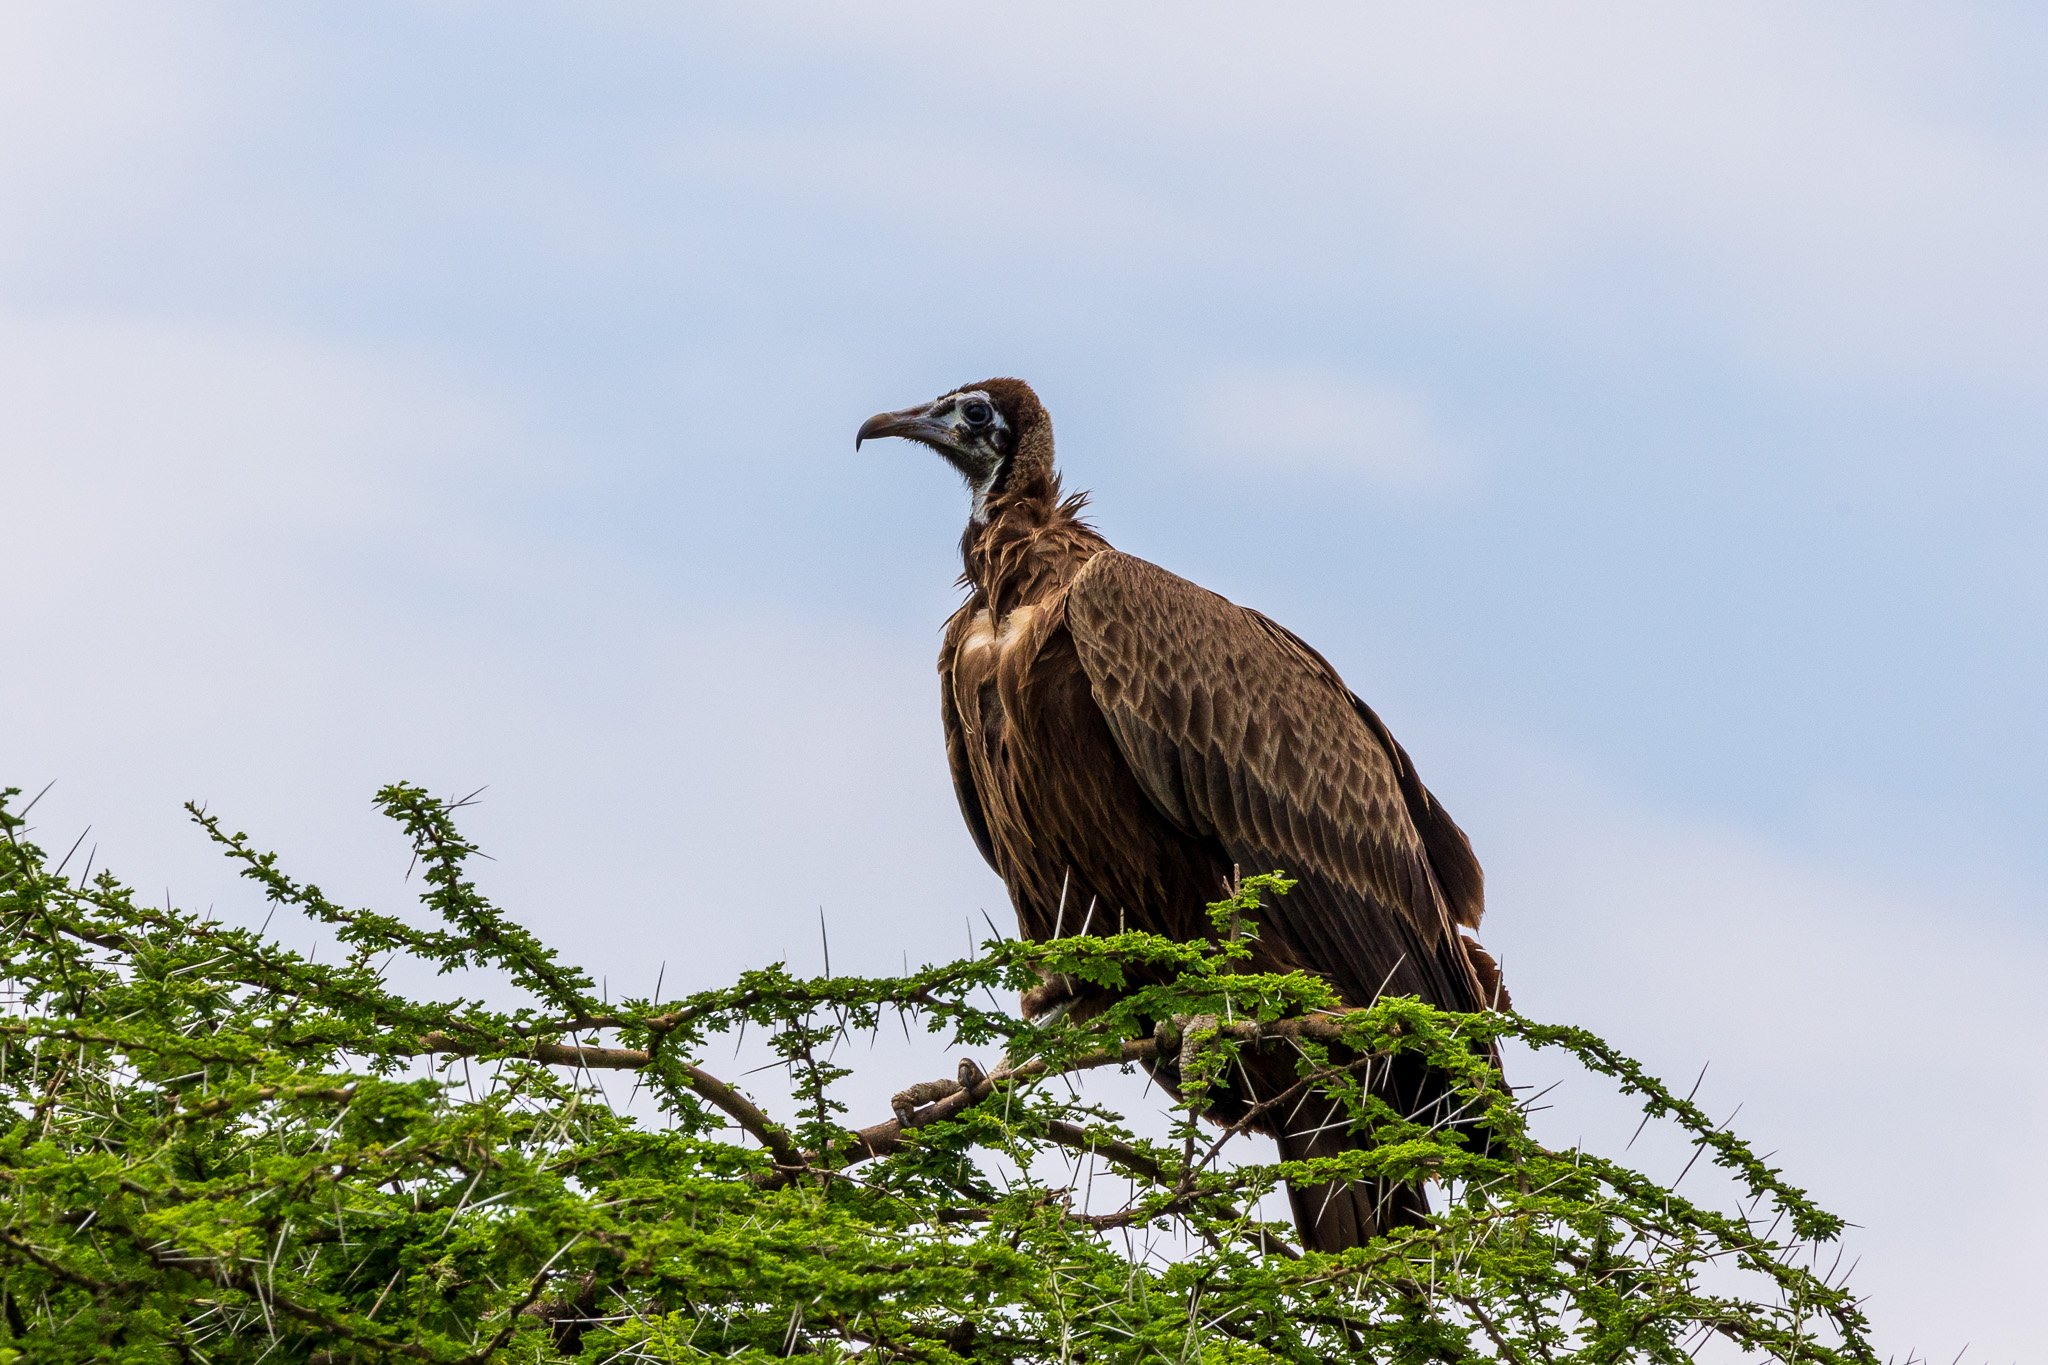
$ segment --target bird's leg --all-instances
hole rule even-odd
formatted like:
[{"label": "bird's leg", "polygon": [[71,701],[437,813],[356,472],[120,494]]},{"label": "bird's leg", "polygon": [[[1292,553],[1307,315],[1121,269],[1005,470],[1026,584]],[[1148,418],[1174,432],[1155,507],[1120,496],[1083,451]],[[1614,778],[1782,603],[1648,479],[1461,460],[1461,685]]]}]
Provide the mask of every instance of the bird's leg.
[{"label": "bird's leg", "polygon": [[1078,999],[1074,981],[1064,974],[1053,974],[1045,978],[1037,985],[1023,992],[1020,998],[1021,1010],[1026,1019],[1041,1026],[1055,1023],[1069,1011]]},{"label": "bird's leg", "polygon": [[[1021,1010],[1027,1021],[1039,1029],[1048,1028],[1071,1016],[1080,1000],[1073,978],[1062,974],[1055,974],[1047,977],[1038,985],[1022,993],[1020,999]],[[1007,1070],[1020,1065],[1033,1054],[1027,1035],[1016,1038],[1006,1053],[1003,1065]]]}]

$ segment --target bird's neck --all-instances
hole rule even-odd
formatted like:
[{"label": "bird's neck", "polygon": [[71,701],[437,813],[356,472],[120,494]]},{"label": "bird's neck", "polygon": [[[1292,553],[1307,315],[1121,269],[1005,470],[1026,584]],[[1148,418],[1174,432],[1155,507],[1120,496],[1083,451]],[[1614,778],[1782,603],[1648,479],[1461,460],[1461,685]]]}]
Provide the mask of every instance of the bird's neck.
[{"label": "bird's neck", "polygon": [[1034,603],[1067,584],[1094,554],[1109,547],[1107,541],[1079,517],[1086,494],[1063,498],[1057,474],[1049,474],[991,494],[981,505],[979,517],[970,521],[962,538],[963,581],[998,619],[1016,607]]}]

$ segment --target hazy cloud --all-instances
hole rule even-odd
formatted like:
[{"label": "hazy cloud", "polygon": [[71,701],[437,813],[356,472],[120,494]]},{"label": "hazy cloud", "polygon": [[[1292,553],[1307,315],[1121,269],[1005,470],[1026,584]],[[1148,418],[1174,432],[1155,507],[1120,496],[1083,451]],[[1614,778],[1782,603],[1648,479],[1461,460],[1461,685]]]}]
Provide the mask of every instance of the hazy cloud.
[{"label": "hazy cloud", "polygon": [[[1996,1128],[2032,1132],[2048,1122],[2048,1097],[2011,1087],[2012,1049],[1993,1040],[2035,1039],[2048,1030],[2048,1000],[2035,985],[2048,970],[2048,946],[2035,934],[1966,927],[1942,898],[1795,854],[1767,839],[1634,800],[1557,757],[1536,754],[1507,738],[1489,747],[1483,783],[1461,816],[1480,830],[1489,855],[1487,944],[1501,953],[1521,1010],[1544,1019],[1573,1017],[1629,1045],[1664,1076],[1686,1080],[1710,1063],[1700,1099],[1756,1142],[1824,1204],[1857,1225],[1847,1242],[1884,1351],[1947,1360],[1969,1341],[1968,1359],[2027,1359],[2033,1328],[1996,1305],[2023,1303],[2048,1266],[2038,1228],[2048,1213],[2048,1185],[2027,1142],[1971,1140],[1975,1095],[1998,1094]],[[1619,1146],[1635,1122],[1575,1081],[1545,1118],[1563,1143],[1583,1136]],[[1960,1140],[1971,1154],[1959,1169],[1954,1154]]]},{"label": "hazy cloud", "polygon": [[[2048,146],[2037,118],[1958,93],[2025,79],[2023,54],[2043,45],[2029,18],[1977,10],[1949,21],[1900,12],[1879,23],[1849,7],[1752,3],[1646,9],[1615,3],[1556,4],[1510,10],[1461,3],[1402,9],[1314,5],[1276,12],[1217,5],[1130,4],[1107,16],[1085,3],[966,14],[940,4],[910,3],[852,14],[804,5],[806,40],[922,92],[928,108],[1009,106],[1031,121],[1042,143],[1151,187],[1273,273],[1324,284],[1390,252],[1437,290],[1478,291],[1537,316],[1599,317],[1624,330],[1671,327],[1674,301],[1758,364],[1862,382],[1937,375],[1943,383],[2020,385],[2036,395],[2048,346],[2048,292],[2030,244],[2048,235]],[[976,61],[934,64],[921,39],[937,28]],[[727,18],[759,42],[789,10]],[[1107,205],[1088,220],[1100,234],[1122,230]],[[1005,164],[988,149],[967,167]],[[987,118],[956,121],[986,134]]]},{"label": "hazy cloud", "polygon": [[1218,375],[1193,395],[1194,443],[1212,460],[1235,467],[1355,476],[1394,490],[1447,491],[1465,486],[1473,475],[1469,463],[1416,394],[1393,385],[1331,375],[1276,370],[1244,370]]}]

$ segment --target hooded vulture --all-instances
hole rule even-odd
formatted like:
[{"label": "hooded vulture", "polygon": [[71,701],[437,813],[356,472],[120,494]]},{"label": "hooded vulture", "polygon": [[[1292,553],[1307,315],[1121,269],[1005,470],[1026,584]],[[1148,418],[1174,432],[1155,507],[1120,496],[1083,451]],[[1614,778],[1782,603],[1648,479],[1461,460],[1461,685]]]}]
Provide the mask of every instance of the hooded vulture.
[{"label": "hooded vulture", "polygon": [[[1258,927],[1255,970],[1315,972],[1353,1006],[1398,993],[1463,1012],[1505,1002],[1495,962],[1470,935],[1482,916],[1482,875],[1465,836],[1421,782],[1403,748],[1320,654],[1272,620],[1114,547],[1079,517],[1083,496],[1062,497],[1049,415],[1025,382],[997,377],[865,422],[855,442],[892,435],[928,445],[967,480],[973,506],[961,544],[968,599],[946,624],[939,663],[945,744],[963,816],[981,852],[1007,885],[1024,937],[1041,939],[1082,928],[1084,906],[1102,931],[1119,924],[1187,941],[1211,933],[1205,906],[1225,894],[1236,870],[1282,870],[1299,882]],[[1295,1217],[1307,1247],[1340,1250],[1428,1211],[1419,1188],[1352,1182],[1290,1188]],[[1357,1142],[1326,1100],[1260,1116],[1288,1160],[1334,1155]],[[1298,1083],[1291,1059],[1254,1055],[1212,1117],[1230,1118]],[[1375,1091],[1410,1114],[1443,1098],[1427,1071],[1396,1066],[1373,1081]],[[1026,996],[1027,1013],[1043,1012],[1052,998],[1040,990]]]}]

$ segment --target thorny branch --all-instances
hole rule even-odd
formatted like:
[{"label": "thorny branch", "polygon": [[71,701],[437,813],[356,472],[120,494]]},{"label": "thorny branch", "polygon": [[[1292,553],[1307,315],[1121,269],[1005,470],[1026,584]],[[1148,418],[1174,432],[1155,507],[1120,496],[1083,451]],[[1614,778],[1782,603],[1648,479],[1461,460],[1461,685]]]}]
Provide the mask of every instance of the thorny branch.
[{"label": "thorny branch", "polygon": [[[1832,1365],[1872,1365],[1856,1301],[1812,1253],[1841,1228],[1729,1131],[1596,1037],[1507,1015],[1450,1016],[1403,999],[1338,1010],[1317,981],[1249,972],[1243,945],[1278,878],[1245,877],[1214,910],[1215,942],[1175,943],[1131,933],[990,944],[969,959],[882,978],[794,976],[778,965],[686,999],[619,1001],[480,894],[451,803],[399,786],[379,796],[417,853],[430,927],[336,903],[202,811],[201,825],[268,900],[338,937],[343,957],[320,962],[258,932],[137,899],[115,880],[50,867],[3,798],[0,805],[0,1080],[0,1355],[84,1363],[115,1338],[167,1357],[250,1365],[267,1358],[415,1360],[435,1364],[824,1356],[842,1342],[876,1358],[927,1361],[1182,1357],[1223,1336],[1244,1359],[1295,1365],[1387,1358],[1547,1362],[1599,1341],[1607,1359],[1681,1360],[1692,1333],[1719,1332],[1746,1352]],[[1490,1061],[1505,1037],[1568,1055],[1675,1126],[1742,1191],[1733,1213],[1596,1154],[1547,1150]],[[1444,1191],[1436,1217],[1338,1256],[1301,1252],[1255,1214],[1280,1179],[1434,1181]],[[895,1014],[963,1052],[999,1045],[1004,1061],[906,1088],[880,1123],[844,1127],[839,1044]],[[1153,1068],[1172,1080],[1171,1141],[1146,1140],[1053,1083],[1109,1066]],[[1356,1139],[1355,1150],[1299,1164],[1223,1160],[1248,1130],[1313,1094]],[[786,1069],[799,1122],[786,1123],[704,1063],[710,1039],[749,1031]],[[1297,1078],[1197,1140],[1205,1095],[1252,1048],[1293,1051]],[[437,971],[494,970],[533,1003],[515,1009],[408,994],[384,970],[395,954]],[[1454,1113],[1399,1114],[1373,1095],[1374,1068],[1403,1053],[1441,1071],[1460,1096]],[[1055,978],[1114,1002],[1092,1014],[1024,1022],[969,998]],[[660,1111],[652,1124],[612,1103],[600,1078],[623,1071]],[[1725,1266],[1751,1278],[1748,1298],[1706,1291]],[[1089,1201],[1098,1168],[1118,1175],[1110,1208]]]}]

